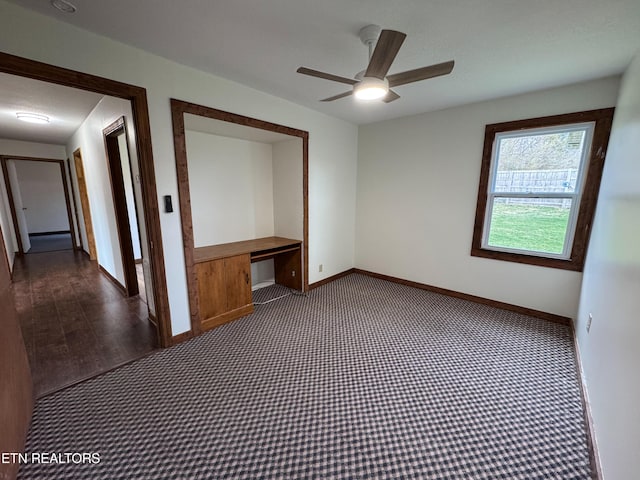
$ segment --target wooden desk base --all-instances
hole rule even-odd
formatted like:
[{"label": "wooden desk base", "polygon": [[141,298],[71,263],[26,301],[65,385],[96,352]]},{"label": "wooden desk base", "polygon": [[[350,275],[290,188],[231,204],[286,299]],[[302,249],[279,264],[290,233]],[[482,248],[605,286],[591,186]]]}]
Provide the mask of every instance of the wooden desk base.
[{"label": "wooden desk base", "polygon": [[251,291],[251,263],[274,258],[275,282],[293,289],[302,291],[302,241],[279,237],[268,237],[260,239],[196,248],[194,252],[194,258],[198,292],[199,315],[201,330],[208,330],[249,314],[254,310]]}]

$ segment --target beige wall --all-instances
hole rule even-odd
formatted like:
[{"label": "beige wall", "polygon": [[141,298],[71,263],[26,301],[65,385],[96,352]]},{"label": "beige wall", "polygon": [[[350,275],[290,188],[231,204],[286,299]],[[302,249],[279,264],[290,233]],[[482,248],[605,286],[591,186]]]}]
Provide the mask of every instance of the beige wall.
[{"label": "beige wall", "polygon": [[278,142],[273,144],[273,191],[274,213],[274,229],[275,235],[287,238],[303,239],[303,168],[302,155],[303,143],[301,138]]},{"label": "beige wall", "polygon": [[185,131],[194,241],[195,247],[240,241],[270,236],[274,236],[274,223],[272,165],[272,144],[263,143],[199,132]]},{"label": "beige wall", "polygon": [[581,273],[474,257],[470,254],[485,128],[486,124],[614,106],[620,79],[616,77],[544,91],[489,101],[360,127],[357,193],[356,266],[363,269],[573,318],[576,314],[581,281]]},{"label": "beige wall", "polygon": [[[96,246],[98,263],[124,286],[125,280],[117,228],[109,173],[104,140],[102,130],[125,114],[131,119],[129,101],[108,97],[104,97],[96,106],[68,141],[66,148],[68,157],[74,161],[73,152],[80,148],[83,162],[90,208],[93,230]],[[82,216],[82,205],[79,199],[79,190],[74,166],[72,173],[78,214]],[[82,244],[88,252],[85,224],[81,220],[79,229],[82,237]]]},{"label": "beige wall", "polygon": [[[623,78],[619,100],[617,105],[585,269],[576,328],[603,471],[603,480],[637,479],[640,471],[640,376],[638,369],[640,362],[640,56],[637,56]],[[590,312],[593,318],[589,333],[585,330]]]},{"label": "beige wall", "polygon": [[63,181],[59,164],[51,162],[16,161],[15,164],[28,231],[26,234],[61,231],[70,230]]}]

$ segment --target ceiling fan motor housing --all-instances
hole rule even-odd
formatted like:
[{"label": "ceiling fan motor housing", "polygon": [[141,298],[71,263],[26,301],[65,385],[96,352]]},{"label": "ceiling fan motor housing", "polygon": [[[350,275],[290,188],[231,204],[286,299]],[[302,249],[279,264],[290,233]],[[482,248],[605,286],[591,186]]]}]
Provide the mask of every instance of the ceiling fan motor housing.
[{"label": "ceiling fan motor housing", "polygon": [[371,24],[373,25],[368,25],[362,28],[359,32],[359,37],[364,45],[371,46],[376,44],[380,36],[382,30],[380,26]]}]

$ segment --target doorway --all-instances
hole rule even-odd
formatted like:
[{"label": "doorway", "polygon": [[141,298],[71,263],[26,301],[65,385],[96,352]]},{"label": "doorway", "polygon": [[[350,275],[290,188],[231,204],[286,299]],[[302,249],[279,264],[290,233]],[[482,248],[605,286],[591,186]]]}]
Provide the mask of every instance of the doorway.
[{"label": "doorway", "polygon": [[12,220],[17,240],[18,254],[65,250],[76,250],[75,231],[70,200],[69,188],[63,160],[29,157],[0,155],[0,159],[7,193]]},{"label": "doorway", "polygon": [[116,221],[125,281],[125,291],[127,296],[139,295],[139,280],[145,278],[139,272],[137,265],[142,263],[142,254],[138,220],[136,210],[136,202],[132,179],[132,174],[126,128],[125,118],[121,117],[103,130],[107,156]]},{"label": "doorway", "polygon": [[[92,223],[90,206],[86,181],[81,151],[78,147],[73,153],[75,172],[78,185],[78,190],[82,211],[82,219],[86,234],[87,244],[83,246],[89,254],[89,258],[92,260],[96,260],[97,256],[95,240]],[[82,244],[82,236],[79,235],[81,244]]]},{"label": "doorway", "polygon": [[131,106],[134,129],[136,133],[136,152],[139,163],[142,195],[142,209],[145,213],[144,221],[149,258],[148,266],[152,283],[147,290],[147,295],[153,301],[160,345],[164,347],[169,346],[174,342],[172,338],[162,243],[154,168],[152,153],[146,92],[144,88],[50,65],[0,52],[0,72],[34,79],[46,82],[98,93],[128,100]]}]

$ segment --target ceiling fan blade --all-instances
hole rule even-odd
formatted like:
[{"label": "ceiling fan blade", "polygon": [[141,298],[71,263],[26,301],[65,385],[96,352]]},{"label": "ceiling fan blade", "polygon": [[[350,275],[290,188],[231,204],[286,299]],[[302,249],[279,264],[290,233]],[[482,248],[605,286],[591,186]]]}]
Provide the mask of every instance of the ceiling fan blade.
[{"label": "ceiling fan blade", "polygon": [[349,91],[330,97],[320,100],[323,102],[327,102],[332,101],[349,96],[350,95],[354,92],[353,91]]},{"label": "ceiling fan blade", "polygon": [[400,48],[406,37],[405,33],[391,30],[382,30],[376,45],[365,74],[365,77],[372,77],[384,79]]},{"label": "ceiling fan blade", "polygon": [[386,96],[382,99],[384,103],[389,103],[400,98],[400,96],[395,92],[391,90],[389,90]]},{"label": "ceiling fan blade", "polygon": [[315,77],[337,82],[346,84],[351,85],[355,85],[359,81],[343,77],[319,71],[311,69],[305,67],[301,67],[297,69],[298,74],[299,73]]},{"label": "ceiling fan blade", "polygon": [[393,87],[423,80],[443,75],[449,74],[452,70],[454,66],[454,60],[442,63],[394,74],[387,76],[387,79],[389,83],[389,87]]}]

